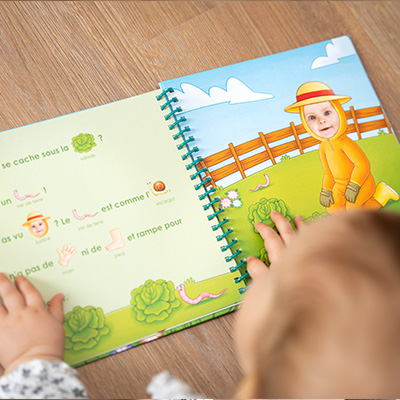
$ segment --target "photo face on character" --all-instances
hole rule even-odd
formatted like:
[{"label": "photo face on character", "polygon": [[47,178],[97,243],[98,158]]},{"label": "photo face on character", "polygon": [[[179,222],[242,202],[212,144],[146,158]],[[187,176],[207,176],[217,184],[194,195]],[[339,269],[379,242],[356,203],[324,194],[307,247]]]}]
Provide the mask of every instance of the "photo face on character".
[{"label": "photo face on character", "polygon": [[336,110],[332,104],[328,101],[323,102],[304,106],[304,115],[306,123],[314,134],[322,138],[328,139],[333,137],[338,131],[340,124],[340,119],[338,114]]},{"label": "photo face on character", "polygon": [[43,236],[47,233],[48,229],[48,225],[46,221],[44,220],[40,220],[32,222],[28,225],[30,226],[30,230],[32,234],[38,237],[42,237]]}]

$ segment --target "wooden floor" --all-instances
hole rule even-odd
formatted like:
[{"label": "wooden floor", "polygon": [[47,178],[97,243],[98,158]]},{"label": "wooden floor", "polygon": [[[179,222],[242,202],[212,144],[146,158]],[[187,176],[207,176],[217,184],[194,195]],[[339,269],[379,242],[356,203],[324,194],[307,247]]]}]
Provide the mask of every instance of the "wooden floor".
[{"label": "wooden floor", "polygon": [[[400,132],[399,100],[400,96],[400,62],[399,41],[400,2],[395,1],[99,1],[0,1],[0,131],[154,90],[160,81],[303,46],[347,34],[351,37],[395,131]],[[152,375],[166,369],[189,384],[208,398],[230,398],[241,375],[232,338],[232,326],[236,315],[231,314],[77,369],[92,398],[147,398],[146,387]]]}]

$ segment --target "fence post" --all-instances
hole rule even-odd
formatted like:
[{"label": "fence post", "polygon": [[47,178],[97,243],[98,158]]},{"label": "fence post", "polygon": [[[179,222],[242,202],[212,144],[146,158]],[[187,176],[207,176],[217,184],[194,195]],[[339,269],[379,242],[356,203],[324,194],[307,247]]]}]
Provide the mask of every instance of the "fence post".
[{"label": "fence post", "polygon": [[304,152],[298,135],[297,132],[296,128],[293,122],[290,122],[290,124],[291,128],[296,140],[296,142],[301,154],[304,154]]},{"label": "fence post", "polygon": [[269,157],[274,165],[276,162],[272,154],[271,150],[263,133],[264,132],[259,132],[259,135],[265,147]]},{"label": "fence post", "polygon": [[384,119],[389,132],[390,133],[392,133],[392,131],[389,123],[384,112],[380,106],[379,107],[380,109]]},{"label": "fence post", "polygon": [[247,177],[246,176],[242,167],[240,161],[236,152],[235,148],[232,143],[229,143],[229,148],[233,157],[234,157],[236,164],[240,172],[243,179]]},{"label": "fence post", "polygon": [[[211,172],[210,172],[207,167],[206,176],[211,178],[211,182],[208,182],[205,186],[212,185],[215,189],[216,185]],[[198,163],[198,167],[197,167],[199,170],[206,166],[205,162],[203,160]]]},{"label": "fence post", "polygon": [[362,139],[361,133],[359,128],[357,118],[355,114],[355,111],[353,106],[350,106],[350,109],[352,117],[357,133],[359,139]]}]

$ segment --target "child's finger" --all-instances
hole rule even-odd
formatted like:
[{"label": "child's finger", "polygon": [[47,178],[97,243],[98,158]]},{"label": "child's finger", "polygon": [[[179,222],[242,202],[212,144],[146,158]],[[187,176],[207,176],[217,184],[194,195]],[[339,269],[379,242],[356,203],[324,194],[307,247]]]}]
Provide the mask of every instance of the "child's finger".
[{"label": "child's finger", "polygon": [[7,312],[4,306],[0,304],[0,318],[6,315],[7,313]]},{"label": "child's finger", "polygon": [[255,257],[251,256],[249,256],[246,261],[247,261],[247,270],[253,280],[257,280],[267,276],[270,272],[268,268],[262,261]]},{"label": "child's finger", "polygon": [[24,300],[21,294],[13,283],[2,273],[0,273],[0,297],[2,298],[4,307],[8,312],[12,312],[22,308],[25,306]]},{"label": "child's finger", "polygon": [[290,223],[283,215],[278,212],[274,210],[270,213],[271,220],[275,223],[275,224],[278,231],[282,240],[286,246],[288,243],[292,238],[295,233]]},{"label": "child's finger", "polygon": [[256,222],[255,225],[256,230],[259,232],[264,241],[264,245],[267,252],[270,263],[272,263],[276,261],[280,253],[283,249],[285,247],[283,242],[280,236],[276,233],[274,229],[267,225],[262,223]]},{"label": "child's finger", "polygon": [[15,281],[17,287],[21,293],[27,306],[40,307],[44,307],[44,302],[43,298],[38,290],[34,286],[26,277],[22,276],[16,276]]},{"label": "child's finger", "polygon": [[294,219],[295,224],[296,228],[300,231],[306,224],[307,226],[307,224],[303,219],[301,216],[297,215]]},{"label": "child's finger", "polygon": [[48,310],[53,317],[62,324],[64,318],[63,303],[64,298],[63,294],[58,294],[56,295],[50,300]]}]

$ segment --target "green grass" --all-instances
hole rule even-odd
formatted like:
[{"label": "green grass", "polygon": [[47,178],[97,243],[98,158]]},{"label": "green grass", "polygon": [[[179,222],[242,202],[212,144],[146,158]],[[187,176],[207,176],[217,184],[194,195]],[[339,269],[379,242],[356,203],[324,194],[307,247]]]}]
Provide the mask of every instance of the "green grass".
[{"label": "green grass", "polygon": [[[305,219],[309,218],[314,212],[325,213],[326,209],[319,204],[319,197],[322,185],[323,172],[318,151],[313,151],[284,161],[254,174],[227,187],[223,188],[219,187],[214,196],[225,197],[228,190],[237,190],[243,204],[241,208],[228,208],[221,216],[229,218],[230,222],[224,225],[224,229],[234,226],[234,234],[230,235],[239,238],[238,245],[233,249],[242,248],[244,258],[250,255],[259,256],[264,246],[260,236],[253,231],[253,227],[248,218],[248,208],[263,198],[275,198],[284,200],[291,216],[300,215]],[[372,174],[376,183],[383,181],[400,193],[400,147],[393,133],[381,136],[356,141],[370,160]],[[265,183],[264,173],[269,175],[271,184],[266,188],[262,188],[255,192],[249,191],[256,188],[258,184]],[[385,209],[400,212],[400,201],[395,202],[390,201]]]},{"label": "green grass", "polygon": [[[106,314],[106,323],[110,330],[110,334],[103,336],[99,343],[91,349],[76,351],[66,350],[64,356],[65,361],[72,365],[79,365],[89,360],[92,361],[99,355],[108,355],[110,351],[124,345],[134,343],[135,345],[140,344],[140,339],[156,333],[165,330],[164,335],[181,329],[189,325],[202,322],[211,318],[210,313],[215,313],[217,315],[232,311],[233,307],[229,307],[241,300],[238,289],[244,285],[234,283],[234,274],[229,273],[196,283],[190,279],[185,283],[186,293],[191,298],[195,298],[201,293],[205,291],[212,293],[218,293],[227,287],[227,290],[217,299],[206,298],[196,305],[192,305],[182,302],[179,308],[169,316],[166,320],[154,322],[150,324],[138,322],[135,317],[134,311],[130,305],[112,313]],[[214,311],[228,308],[222,311]],[[177,290],[176,295],[180,298]]]}]

